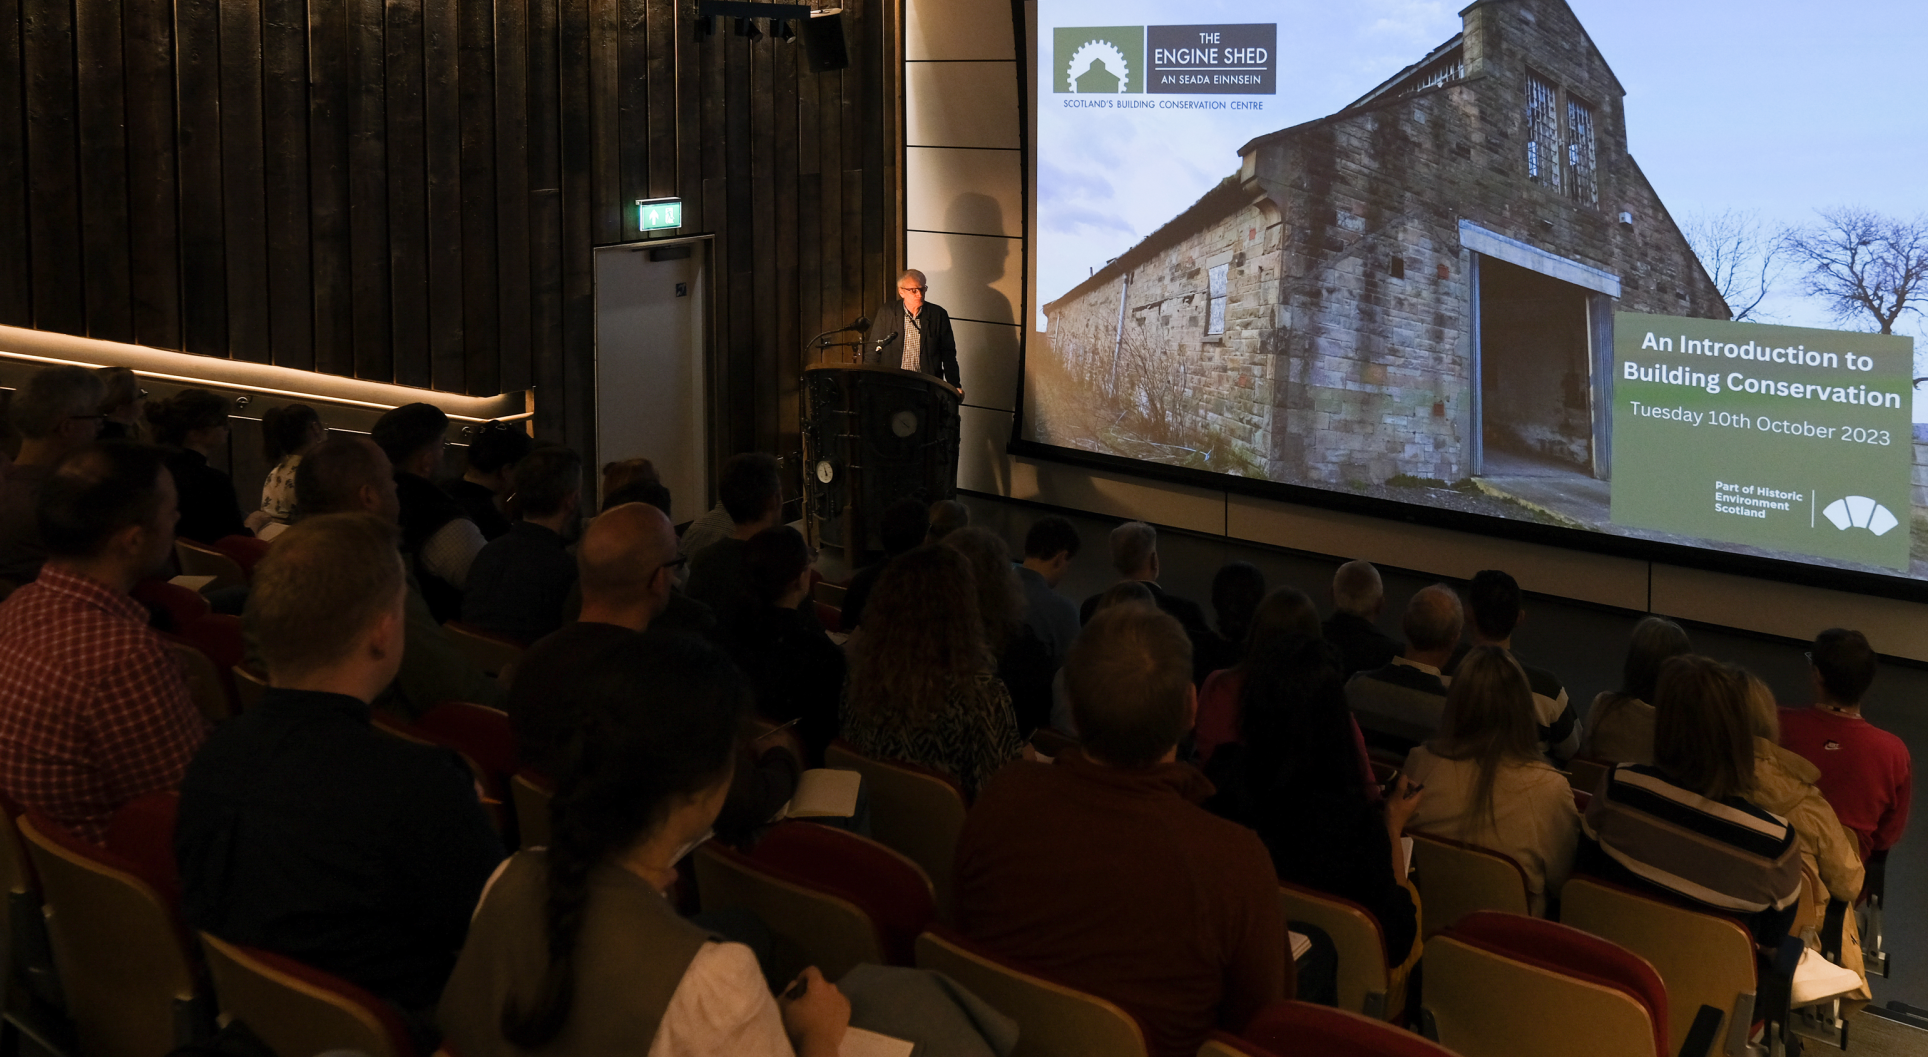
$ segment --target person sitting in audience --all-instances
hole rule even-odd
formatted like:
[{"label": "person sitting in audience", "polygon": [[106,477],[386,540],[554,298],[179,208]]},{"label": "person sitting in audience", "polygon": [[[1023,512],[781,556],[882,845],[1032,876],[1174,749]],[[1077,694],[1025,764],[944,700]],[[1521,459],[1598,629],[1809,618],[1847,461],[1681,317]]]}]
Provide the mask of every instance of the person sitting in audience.
[{"label": "person sitting in audience", "polygon": [[96,374],[103,386],[103,396],[97,410],[101,418],[98,440],[141,440],[142,402],[147,394],[140,386],[137,375],[130,368],[115,366],[96,368]]},{"label": "person sitting in audience", "polygon": [[1634,887],[1655,889],[1745,921],[1759,944],[1774,950],[1787,936],[1803,885],[1799,844],[1792,826],[1755,803],[1755,756],[1746,685],[1740,673],[1705,656],[1683,655],[1664,662],[1655,691],[1655,765],[1617,764],[1608,772],[1585,813],[1578,870]]},{"label": "person sitting in audience", "polygon": [[1346,695],[1369,743],[1404,752],[1433,736],[1439,728],[1449,681],[1442,673],[1460,639],[1464,617],[1458,595],[1444,584],[1434,584],[1416,593],[1408,604],[1402,623],[1407,640],[1403,655],[1384,667],[1355,674],[1346,685]]},{"label": "person sitting in audience", "polygon": [[1075,528],[1068,519],[1053,514],[1034,521],[1025,536],[1023,561],[1017,572],[1026,597],[1025,622],[1048,650],[1053,671],[1061,667],[1080,626],[1077,606],[1057,591],[1081,547],[1081,541]]},{"label": "person sitting in audience", "polygon": [[38,577],[0,603],[0,789],[22,806],[37,808],[85,839],[100,842],[113,810],[138,796],[175,787],[207,730],[178,662],[148,623],[148,612],[128,595],[137,582],[160,573],[172,554],[177,508],[173,483],[158,450],[122,441],[80,449],[63,459],[38,489],[38,520],[50,554]]},{"label": "person sitting in audience", "polygon": [[948,533],[942,542],[963,554],[970,563],[986,642],[996,660],[996,673],[1009,692],[1020,733],[1027,734],[1049,724],[1054,671],[1049,650],[1023,620],[1025,605],[1023,590],[1003,539],[986,529],[967,527]]},{"label": "person sitting in audience", "polygon": [[308,516],[280,536],[256,568],[246,611],[271,683],[258,704],[216,729],[183,777],[174,841],[187,923],[230,942],[264,948],[352,981],[426,1024],[465,937],[471,910],[504,850],[478,800],[472,777],[454,752],[397,739],[372,727],[370,703],[396,678],[405,649],[405,577],[394,526],[370,514]]},{"label": "person sitting in audience", "polygon": [[732,654],[753,683],[759,714],[778,724],[796,720],[798,732],[812,761],[821,760],[823,751],[837,735],[846,666],[845,654],[814,621],[806,620],[797,608],[810,590],[810,573],[817,556],[796,528],[777,525],[749,539],[744,551],[744,566],[758,605],[739,611],[727,630]]},{"label": "person sitting in audience", "polygon": [[[678,559],[673,528],[658,509],[642,504],[628,504],[599,515],[586,531],[577,557],[583,608],[578,619],[538,641],[520,656],[506,705],[522,766],[551,777],[564,771],[569,738],[581,720],[574,708],[606,657],[638,650],[644,640],[685,633],[662,627],[674,593],[672,575]],[[793,793],[800,766],[787,750],[777,746],[765,746],[759,756],[746,741],[736,771],[718,831],[733,841],[768,820]],[[662,700],[657,688],[640,683],[630,689],[637,706],[656,707]]]},{"label": "person sitting in audience", "polygon": [[1253,827],[1265,845],[1280,880],[1350,900],[1365,908],[1378,924],[1394,977],[1386,1008],[1402,1009],[1405,980],[1420,954],[1418,900],[1408,882],[1401,839],[1412,813],[1422,806],[1425,793],[1403,775],[1380,808],[1366,797],[1370,771],[1362,771],[1337,650],[1322,641],[1290,634],[1253,650],[1242,701],[1242,742],[1219,746],[1206,773],[1219,792],[1204,805],[1219,816]]},{"label": "person sitting in audience", "polygon": [[[1460,659],[1473,647],[1493,645],[1512,652],[1512,633],[1524,615],[1521,592],[1515,578],[1501,570],[1484,570],[1476,573],[1469,585],[1468,596],[1471,612],[1472,646],[1461,646],[1443,671],[1449,677],[1455,676]],[[1580,744],[1581,730],[1563,683],[1551,672],[1527,664],[1513,656],[1526,676],[1532,691],[1543,752],[1559,759],[1571,758]]]},{"label": "person sitting in audience", "polygon": [[775,457],[760,452],[735,455],[725,463],[719,479],[719,495],[733,522],[732,534],[690,554],[687,590],[691,597],[713,609],[722,620],[734,609],[751,605],[750,590],[741,559],[747,541],[762,531],[780,523],[782,501],[779,463]]},{"label": "person sitting in audience", "polygon": [[918,498],[905,497],[890,504],[881,514],[879,529],[884,557],[858,570],[849,580],[841,611],[841,627],[844,632],[853,632],[859,627],[871,592],[878,578],[892,560],[924,543],[928,528],[928,505]]},{"label": "person sitting in audience", "polygon": [[1242,660],[1255,612],[1267,594],[1265,577],[1257,567],[1247,562],[1236,561],[1226,563],[1214,574],[1211,595],[1216,623],[1216,634],[1202,643],[1195,643],[1195,650],[1203,649],[1206,655],[1197,659],[1198,666],[1208,673],[1234,667]]},{"label": "person sitting in audience", "polygon": [[[104,387],[98,374],[80,366],[52,366],[37,371],[14,394],[7,411],[12,425],[22,437],[19,452],[0,484],[0,578],[20,585],[35,579],[48,552],[42,541],[38,517],[39,493],[43,484],[63,458],[94,441],[102,420],[98,410]],[[168,525],[171,540],[174,525]]]},{"label": "person sitting in audience", "polygon": [[[850,1003],[813,967],[783,997],[774,999],[750,948],[721,938],[677,914],[670,891],[678,881],[677,864],[714,826],[730,789],[739,720],[751,694],[742,677],[718,651],[693,638],[665,636],[604,654],[568,690],[575,715],[557,782],[550,845],[514,855],[486,891],[440,1006],[451,1051],[467,1057],[519,1057],[526,1054],[778,1055],[836,1057],[850,1016]],[[653,689],[650,708],[636,708],[636,687]]]},{"label": "person sitting in audience", "polygon": [[1196,806],[1213,788],[1195,769],[1174,762],[1177,743],[1191,722],[1194,700],[1189,640],[1176,620],[1150,606],[1125,604],[1096,613],[1073,645],[1064,671],[1084,742],[1049,764],[1020,763],[992,778],[965,820],[955,859],[957,925],[968,937],[1048,978],[1116,1002],[1145,1028],[1149,1051],[1157,1057],[1191,1057],[1214,1027],[1236,1032],[1264,1005],[1294,993],[1276,879],[1265,847],[1250,830],[1213,817]]},{"label": "person sitting in audience", "polygon": [[509,533],[485,545],[471,566],[462,611],[464,623],[527,645],[562,625],[564,607],[577,581],[577,562],[566,548],[579,530],[582,463],[576,452],[560,446],[535,449],[516,463],[511,508],[520,516]]},{"label": "person sitting in audience", "polygon": [[[1196,648],[1201,641],[1209,641],[1213,635],[1201,609],[1196,603],[1163,590],[1158,583],[1160,568],[1156,530],[1147,523],[1134,521],[1123,524],[1113,530],[1110,536],[1112,564],[1122,580],[1139,581],[1150,591],[1158,608],[1177,619],[1194,645],[1194,683],[1202,683],[1206,673],[1198,670],[1199,658]],[[1081,607],[1081,621],[1089,622],[1100,596],[1094,595],[1085,600]]]},{"label": "person sitting in audience", "polygon": [[1383,668],[1400,655],[1401,645],[1376,627],[1384,607],[1383,583],[1376,567],[1362,559],[1344,563],[1335,574],[1329,590],[1334,612],[1323,624],[1323,637],[1340,651],[1345,675],[1349,680],[1355,673]]},{"label": "person sitting in audience", "polygon": [[1194,732],[1194,750],[1200,767],[1207,763],[1219,745],[1240,739],[1238,724],[1240,705],[1251,659],[1280,641],[1293,636],[1315,640],[1321,638],[1321,629],[1317,613],[1309,597],[1295,588],[1280,587],[1267,594],[1251,616],[1247,637],[1245,658],[1233,667],[1217,670],[1209,675],[1200,691],[1197,722]]},{"label": "person sitting in audience", "polygon": [[930,504],[928,512],[928,525],[925,543],[935,543],[941,541],[951,533],[967,526],[970,521],[969,509],[956,500],[939,500]]},{"label": "person sitting in audience", "polygon": [[393,465],[401,513],[402,550],[422,594],[438,622],[458,619],[471,564],[487,541],[461,505],[432,482],[442,464],[448,420],[445,412],[428,403],[412,403],[389,410],[377,420],[371,435]]},{"label": "person sitting in audience", "polygon": [[308,405],[297,403],[266,409],[261,420],[264,458],[271,467],[264,481],[260,507],[247,518],[249,528],[258,530],[269,523],[289,524],[295,515],[295,472],[304,454],[327,437],[328,431],[315,410]]},{"label": "person sitting in audience", "polygon": [[477,428],[467,447],[466,466],[462,477],[446,484],[443,489],[463,510],[487,542],[505,536],[512,527],[504,507],[513,485],[512,476],[515,466],[534,446],[533,438],[518,424],[492,420]]},{"label": "person sitting in audience", "polygon": [[[1119,605],[1140,605],[1153,610],[1157,610],[1156,600],[1145,583],[1128,579],[1115,584],[1099,596],[1093,615]],[[1055,730],[1075,738],[1078,732],[1075,716],[1066,686],[1065,673],[1062,666],[1054,676],[1053,685],[1052,725]]]},{"label": "person sitting in audience", "polygon": [[1463,658],[1448,694],[1439,735],[1410,751],[1403,772],[1428,793],[1409,821],[1409,828],[1492,849],[1513,859],[1525,876],[1531,914],[1543,917],[1549,901],[1556,898],[1572,868],[1581,825],[1569,782],[1542,757],[1536,706],[1524,668],[1502,645],[1476,644]]},{"label": "person sitting in audience", "polygon": [[995,674],[978,607],[970,564],[961,553],[941,545],[924,545],[894,560],[876,584],[863,633],[851,640],[850,675],[845,694],[841,734],[860,752],[879,759],[901,760],[946,771],[969,799],[989,776],[1021,754],[1024,747],[1006,687]]},{"label": "person sitting in audience", "polygon": [[658,481],[638,479],[627,482],[613,491],[605,491],[602,511],[630,503],[644,503],[658,509],[674,521],[672,509],[672,496],[669,489]]},{"label": "person sitting in audience", "polygon": [[193,388],[146,404],[145,413],[156,442],[167,450],[166,461],[179,492],[181,514],[176,535],[208,546],[229,535],[249,535],[230,476],[209,464],[211,456],[225,456],[229,437],[228,401],[204,389]]},{"label": "person sitting in audience", "polygon": [[1654,763],[1654,695],[1661,668],[1668,659],[1690,653],[1692,647],[1684,630],[1676,623],[1657,616],[1647,616],[1637,623],[1632,633],[1623,666],[1621,688],[1596,695],[1587,717],[1581,755],[1601,762],[1649,764]]},{"label": "person sitting in audience", "polygon": [[[499,707],[506,696],[500,684],[482,672],[433,615],[410,570],[405,605],[405,643],[401,666],[393,684],[375,700],[376,707],[413,718],[446,701],[462,701]],[[342,435],[331,437],[312,448],[296,469],[297,509],[302,518],[331,513],[355,512],[372,514],[393,524],[398,516],[397,478],[382,450],[366,437]]]},{"label": "person sitting in audience", "polygon": [[606,462],[602,467],[601,494],[608,495],[635,484],[662,484],[660,473],[650,459],[641,457]]},{"label": "person sitting in audience", "polygon": [[1867,640],[1859,631],[1834,628],[1819,633],[1809,652],[1813,706],[1781,711],[1781,743],[1812,763],[1821,772],[1817,784],[1842,821],[1855,834],[1861,859],[1884,854],[1899,841],[1906,825],[1912,793],[1911,758],[1906,744],[1898,737],[1869,723],[1862,715],[1862,704],[1878,670],[1878,659]]}]

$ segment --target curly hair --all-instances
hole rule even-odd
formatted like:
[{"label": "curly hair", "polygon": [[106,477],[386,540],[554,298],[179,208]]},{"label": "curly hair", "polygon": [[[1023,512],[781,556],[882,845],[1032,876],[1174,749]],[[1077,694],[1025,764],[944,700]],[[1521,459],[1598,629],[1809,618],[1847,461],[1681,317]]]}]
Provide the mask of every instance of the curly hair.
[{"label": "curly hair", "polygon": [[1000,537],[985,528],[967,527],[950,531],[941,542],[963,554],[970,563],[975,584],[979,615],[984,624],[986,644],[994,653],[1001,653],[1022,622],[1025,608],[1023,589],[1012,564],[1008,547]]},{"label": "curly hair", "polygon": [[846,705],[850,716],[892,716],[895,720],[916,723],[941,706],[951,688],[994,668],[979,614],[975,584],[969,561],[955,549],[939,544],[926,544],[893,559],[878,580],[868,601],[861,637],[854,643]]}]

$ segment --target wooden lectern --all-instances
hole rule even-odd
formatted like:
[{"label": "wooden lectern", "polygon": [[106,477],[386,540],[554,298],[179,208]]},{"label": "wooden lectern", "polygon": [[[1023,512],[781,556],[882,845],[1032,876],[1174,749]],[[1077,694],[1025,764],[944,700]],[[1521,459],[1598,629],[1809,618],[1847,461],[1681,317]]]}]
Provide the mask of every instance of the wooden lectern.
[{"label": "wooden lectern", "polygon": [[941,378],[892,366],[867,364],[830,364],[807,368],[803,374],[801,424],[804,459],[804,520],[811,544],[840,546],[853,569],[882,548],[879,526],[884,508],[907,496],[928,503],[954,496],[960,435],[960,397]]}]

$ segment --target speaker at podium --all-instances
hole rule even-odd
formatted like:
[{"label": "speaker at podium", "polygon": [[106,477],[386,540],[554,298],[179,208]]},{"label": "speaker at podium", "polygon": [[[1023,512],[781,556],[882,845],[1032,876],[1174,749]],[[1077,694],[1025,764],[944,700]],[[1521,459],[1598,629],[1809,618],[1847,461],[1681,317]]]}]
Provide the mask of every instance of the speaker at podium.
[{"label": "speaker at podium", "polygon": [[806,368],[803,377],[802,437],[805,460],[804,501],[806,534],[813,545],[838,545],[853,568],[882,550],[879,524],[885,507],[907,496],[929,503],[954,497],[960,435],[960,398],[955,390],[938,377],[881,364],[828,364]]}]

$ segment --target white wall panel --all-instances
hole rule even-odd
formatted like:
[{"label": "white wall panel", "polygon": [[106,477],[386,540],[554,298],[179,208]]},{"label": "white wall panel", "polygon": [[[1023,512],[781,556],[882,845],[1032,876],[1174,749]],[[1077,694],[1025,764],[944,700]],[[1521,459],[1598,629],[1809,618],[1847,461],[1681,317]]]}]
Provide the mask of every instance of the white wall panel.
[{"label": "white wall panel", "polygon": [[961,383],[966,391],[966,399],[970,404],[1014,412],[1018,380],[1018,353],[1019,331],[1016,326],[956,320],[954,328],[958,349]]},{"label": "white wall panel", "polygon": [[905,52],[907,60],[1011,60],[1015,53],[1015,37],[1010,0],[905,0]]},{"label": "white wall panel", "polygon": [[1011,496],[1105,516],[1138,520],[1199,533],[1218,534],[1224,531],[1225,507],[1224,493],[1214,490],[1154,482],[1133,476],[1094,471],[1056,463],[1011,459]]},{"label": "white wall panel", "polygon": [[911,147],[906,150],[906,224],[909,229],[1018,238],[1022,236],[1022,202],[1021,153],[1014,151],[955,148]]},{"label": "white wall panel", "polygon": [[1878,653],[1928,662],[1928,607],[1914,603],[1655,563],[1653,570],[1653,611],[1674,617],[1805,640],[1824,629],[1838,626],[1863,630]]},{"label": "white wall panel", "polygon": [[961,440],[957,480],[958,488],[995,495],[1009,495],[1011,484],[1011,461],[1004,451],[1011,435],[1013,416],[1011,412],[966,405],[961,410]]},{"label": "white wall panel", "polygon": [[954,318],[1015,325],[1020,296],[1022,241],[1010,238],[911,231],[906,234],[906,266],[926,272],[930,301],[943,306]]},{"label": "white wall panel", "polygon": [[906,108],[906,142],[913,147],[923,145],[1018,149],[1021,145],[1018,108],[1017,64],[1010,60],[999,62],[907,62],[905,70]]}]

